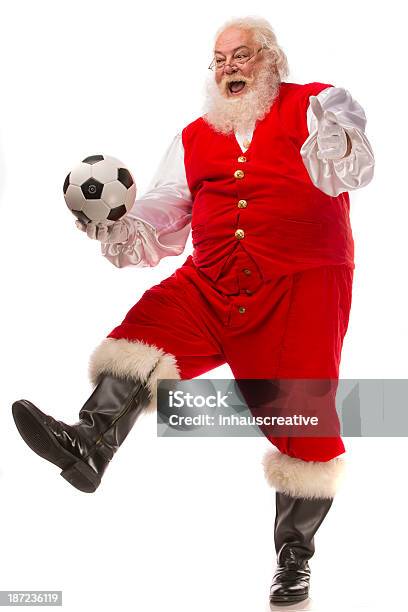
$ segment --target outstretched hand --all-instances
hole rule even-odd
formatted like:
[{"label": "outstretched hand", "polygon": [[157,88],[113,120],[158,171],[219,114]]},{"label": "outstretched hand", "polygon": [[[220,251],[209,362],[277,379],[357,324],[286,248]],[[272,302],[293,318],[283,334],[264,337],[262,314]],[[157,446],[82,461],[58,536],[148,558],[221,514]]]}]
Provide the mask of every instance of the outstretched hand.
[{"label": "outstretched hand", "polygon": [[97,240],[103,243],[120,244],[126,243],[128,236],[128,229],[126,224],[120,220],[110,225],[100,223],[90,222],[86,224],[76,219],[75,224],[80,230],[86,233],[89,238]]},{"label": "outstretched hand", "polygon": [[341,159],[349,152],[349,144],[346,132],[343,127],[339,125],[336,115],[332,111],[324,110],[323,109],[319,100],[316,96],[310,96],[309,100],[312,111],[317,120],[317,140],[318,146],[317,157],[324,160],[335,159]]}]

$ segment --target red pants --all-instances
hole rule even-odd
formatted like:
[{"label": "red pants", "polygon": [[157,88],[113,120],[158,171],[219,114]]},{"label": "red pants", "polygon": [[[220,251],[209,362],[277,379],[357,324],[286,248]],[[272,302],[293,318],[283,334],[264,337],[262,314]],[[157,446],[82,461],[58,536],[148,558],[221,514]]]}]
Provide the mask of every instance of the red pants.
[{"label": "red pants", "polygon": [[[321,378],[337,379],[338,375],[343,339],[347,329],[352,296],[353,269],[345,265],[318,267],[264,281],[256,264],[238,242],[237,247],[226,263],[218,281],[214,283],[195,267],[191,256],[169,277],[147,290],[127,314],[122,323],[107,335],[111,338],[143,341],[175,356],[182,379],[194,378],[225,363],[229,365],[235,378]],[[343,453],[345,449],[341,437],[276,437],[268,435],[269,440],[284,454],[307,461],[327,461]]]}]

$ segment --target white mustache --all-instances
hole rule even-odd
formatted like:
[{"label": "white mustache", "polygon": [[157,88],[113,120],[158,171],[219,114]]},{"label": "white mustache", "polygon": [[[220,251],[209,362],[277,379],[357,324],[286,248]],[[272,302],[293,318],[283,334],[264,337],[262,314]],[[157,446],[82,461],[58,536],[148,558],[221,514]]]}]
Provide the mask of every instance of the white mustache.
[{"label": "white mustache", "polygon": [[241,81],[247,83],[253,83],[255,79],[255,77],[249,77],[241,75],[229,75],[225,77],[221,80],[221,85],[225,86],[232,82],[237,81]]},{"label": "white mustache", "polygon": [[236,75],[238,76],[233,76],[225,78],[224,81],[225,82],[227,83],[236,81],[240,81],[247,82],[249,79],[247,77]]}]

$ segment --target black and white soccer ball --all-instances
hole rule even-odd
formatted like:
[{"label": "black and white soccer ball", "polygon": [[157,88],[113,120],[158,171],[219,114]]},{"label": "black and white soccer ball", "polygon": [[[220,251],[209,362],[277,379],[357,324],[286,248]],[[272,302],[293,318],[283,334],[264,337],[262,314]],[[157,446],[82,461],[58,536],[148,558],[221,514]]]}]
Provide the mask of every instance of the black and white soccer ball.
[{"label": "black and white soccer ball", "polygon": [[136,198],[136,187],[135,182],[130,172],[124,164],[116,158],[104,155],[93,155],[86,158],[67,175],[63,186],[64,198],[69,209],[80,221],[86,224],[91,221],[109,225],[118,220],[132,208]]}]

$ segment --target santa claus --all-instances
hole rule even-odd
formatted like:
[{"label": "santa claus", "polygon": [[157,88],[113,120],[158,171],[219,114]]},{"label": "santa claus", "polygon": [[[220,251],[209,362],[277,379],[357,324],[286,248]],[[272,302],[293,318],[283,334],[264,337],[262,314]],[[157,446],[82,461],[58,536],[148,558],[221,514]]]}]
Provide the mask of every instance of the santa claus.
[{"label": "santa claus", "polygon": [[[204,113],[175,136],[146,195],[136,201],[131,212],[111,226],[76,223],[89,237],[100,241],[102,254],[116,266],[156,266],[163,257],[182,254],[191,228],[194,251],[172,275],[146,291],[121,322],[110,331],[91,355],[89,373],[94,389],[71,426],[43,413],[27,399],[13,403],[13,416],[22,438],[37,454],[58,466],[67,481],[85,493],[96,491],[106,467],[141,413],[156,408],[157,379],[190,379],[226,363],[236,379],[338,379],[342,342],[348,326],[354,267],[354,248],[349,216],[349,192],[367,185],[373,176],[374,158],[365,133],[365,112],[346,89],[321,82],[298,84],[284,81],[288,74],[287,60],[268,21],[248,17],[227,22],[216,34]],[[264,432],[272,444],[264,459],[265,476],[276,491],[275,539],[277,566],[270,593],[271,603],[293,603],[308,597],[310,572],[308,562],[314,553],[314,535],[331,507],[343,470],[345,449],[340,436],[278,436],[266,428]]]}]

